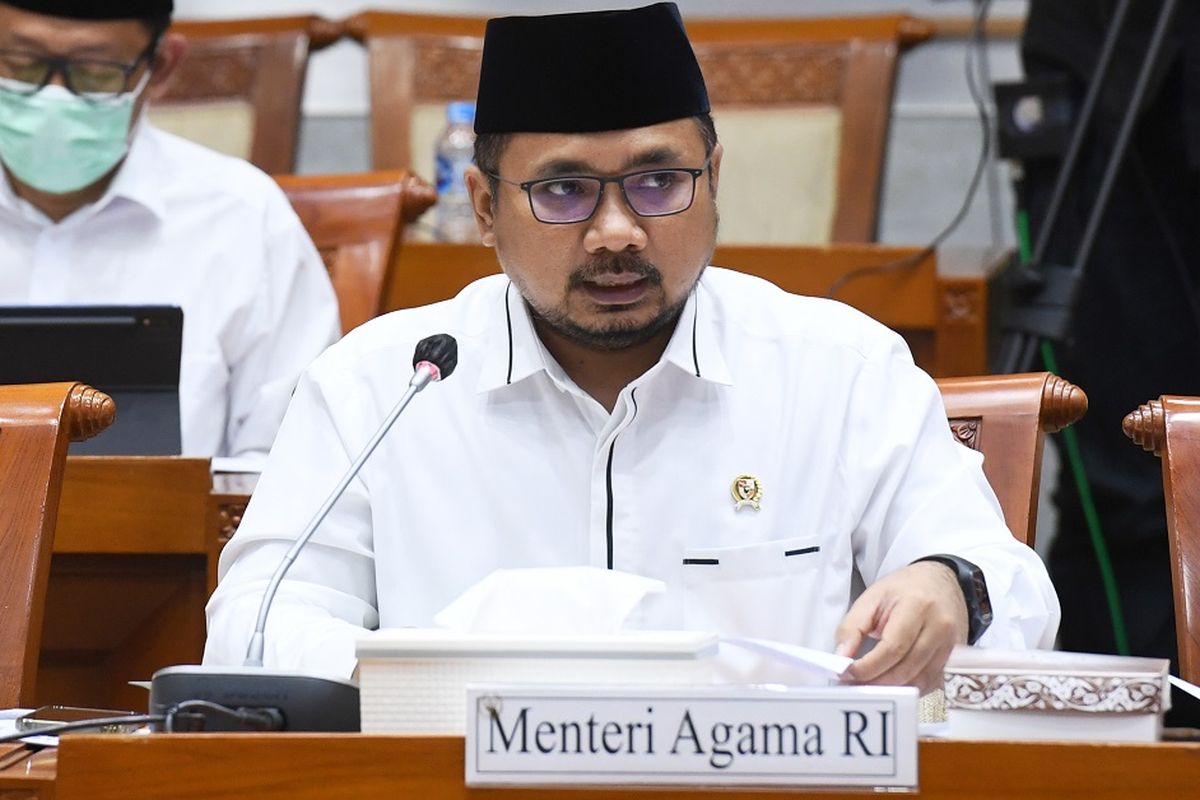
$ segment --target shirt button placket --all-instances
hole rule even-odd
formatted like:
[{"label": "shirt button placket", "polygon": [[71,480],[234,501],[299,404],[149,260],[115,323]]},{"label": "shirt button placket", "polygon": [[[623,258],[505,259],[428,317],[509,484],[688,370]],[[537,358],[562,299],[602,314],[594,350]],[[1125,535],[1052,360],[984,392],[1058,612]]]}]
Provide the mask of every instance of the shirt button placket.
[{"label": "shirt button placket", "polygon": [[32,272],[30,284],[29,301],[34,304],[51,304],[60,303],[69,296],[69,283],[67,279],[69,265],[70,237],[57,227],[48,227],[38,234],[34,247]]}]

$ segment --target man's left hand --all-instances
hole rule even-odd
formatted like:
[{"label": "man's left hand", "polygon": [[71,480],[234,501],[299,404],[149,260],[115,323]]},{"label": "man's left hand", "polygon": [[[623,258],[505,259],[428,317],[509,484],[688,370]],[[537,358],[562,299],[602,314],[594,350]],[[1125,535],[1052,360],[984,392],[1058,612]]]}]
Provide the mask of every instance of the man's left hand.
[{"label": "man's left hand", "polygon": [[879,640],[871,651],[851,664],[843,675],[843,682],[884,685],[915,685],[923,694],[942,687],[944,666],[954,645],[966,643],[968,632],[966,603],[954,572],[940,562],[916,562],[875,582],[862,593],[846,614],[837,630],[837,654],[854,656],[867,636]]}]

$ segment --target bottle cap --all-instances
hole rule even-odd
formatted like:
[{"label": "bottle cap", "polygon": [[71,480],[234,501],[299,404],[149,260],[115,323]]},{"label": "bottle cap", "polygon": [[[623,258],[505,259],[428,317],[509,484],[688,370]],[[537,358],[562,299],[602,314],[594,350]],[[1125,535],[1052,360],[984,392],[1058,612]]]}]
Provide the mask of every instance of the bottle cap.
[{"label": "bottle cap", "polygon": [[456,101],[448,104],[446,108],[447,121],[452,124],[462,124],[473,125],[475,116],[475,103],[471,101]]}]

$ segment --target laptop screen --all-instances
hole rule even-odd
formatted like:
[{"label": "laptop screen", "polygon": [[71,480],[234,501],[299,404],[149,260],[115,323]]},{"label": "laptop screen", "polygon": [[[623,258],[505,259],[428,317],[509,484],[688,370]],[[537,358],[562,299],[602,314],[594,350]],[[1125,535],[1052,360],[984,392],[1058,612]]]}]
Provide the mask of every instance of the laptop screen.
[{"label": "laptop screen", "polygon": [[169,306],[0,306],[0,384],[81,381],[109,394],[116,401],[116,419],[110,427],[89,441],[71,444],[71,454],[176,455],[181,451],[179,402],[178,393],[182,339],[182,309]]}]

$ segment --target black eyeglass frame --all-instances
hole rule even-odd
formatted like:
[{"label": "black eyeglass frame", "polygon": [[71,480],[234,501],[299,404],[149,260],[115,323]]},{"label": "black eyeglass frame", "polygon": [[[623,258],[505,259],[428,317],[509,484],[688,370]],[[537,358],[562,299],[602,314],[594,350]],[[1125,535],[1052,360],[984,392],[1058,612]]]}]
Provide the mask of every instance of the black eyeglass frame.
[{"label": "black eyeglass frame", "polygon": [[[141,66],[150,62],[156,57],[160,39],[156,36],[136,58],[132,63],[127,63],[98,59],[46,55],[24,50],[5,48],[0,48],[0,58],[11,55],[31,58],[46,65],[47,71],[41,82],[30,92],[17,92],[26,96],[35,94],[40,91],[52,81],[57,74],[62,76],[64,86],[73,94],[86,99],[107,100],[115,98],[132,90],[131,79]],[[92,64],[119,69],[124,75],[122,90],[113,93],[99,92],[81,92],[76,89],[71,80],[69,68],[70,64]],[[30,82],[29,86],[36,86]]]},{"label": "black eyeglass frame", "polygon": [[[520,182],[504,178],[496,173],[484,172],[488,176],[502,183],[518,187],[526,193],[531,213],[538,222],[551,225],[568,224],[576,224],[590,220],[595,214],[603,198],[605,187],[611,183],[617,184],[627,207],[639,217],[652,218],[671,216],[687,211],[694,203],[697,179],[709,169],[712,157],[711,153],[699,168],[677,167],[663,167],[640,170],[615,176],[577,175],[563,175]],[[535,185],[570,180],[585,180],[598,181],[600,185],[593,208],[586,216],[579,219],[566,221],[548,221],[539,217],[534,206],[531,190]],[[664,172],[680,172],[688,174],[692,179],[691,191],[687,204],[678,210],[655,214],[644,214],[635,208],[626,192],[624,183],[627,179]]]}]

